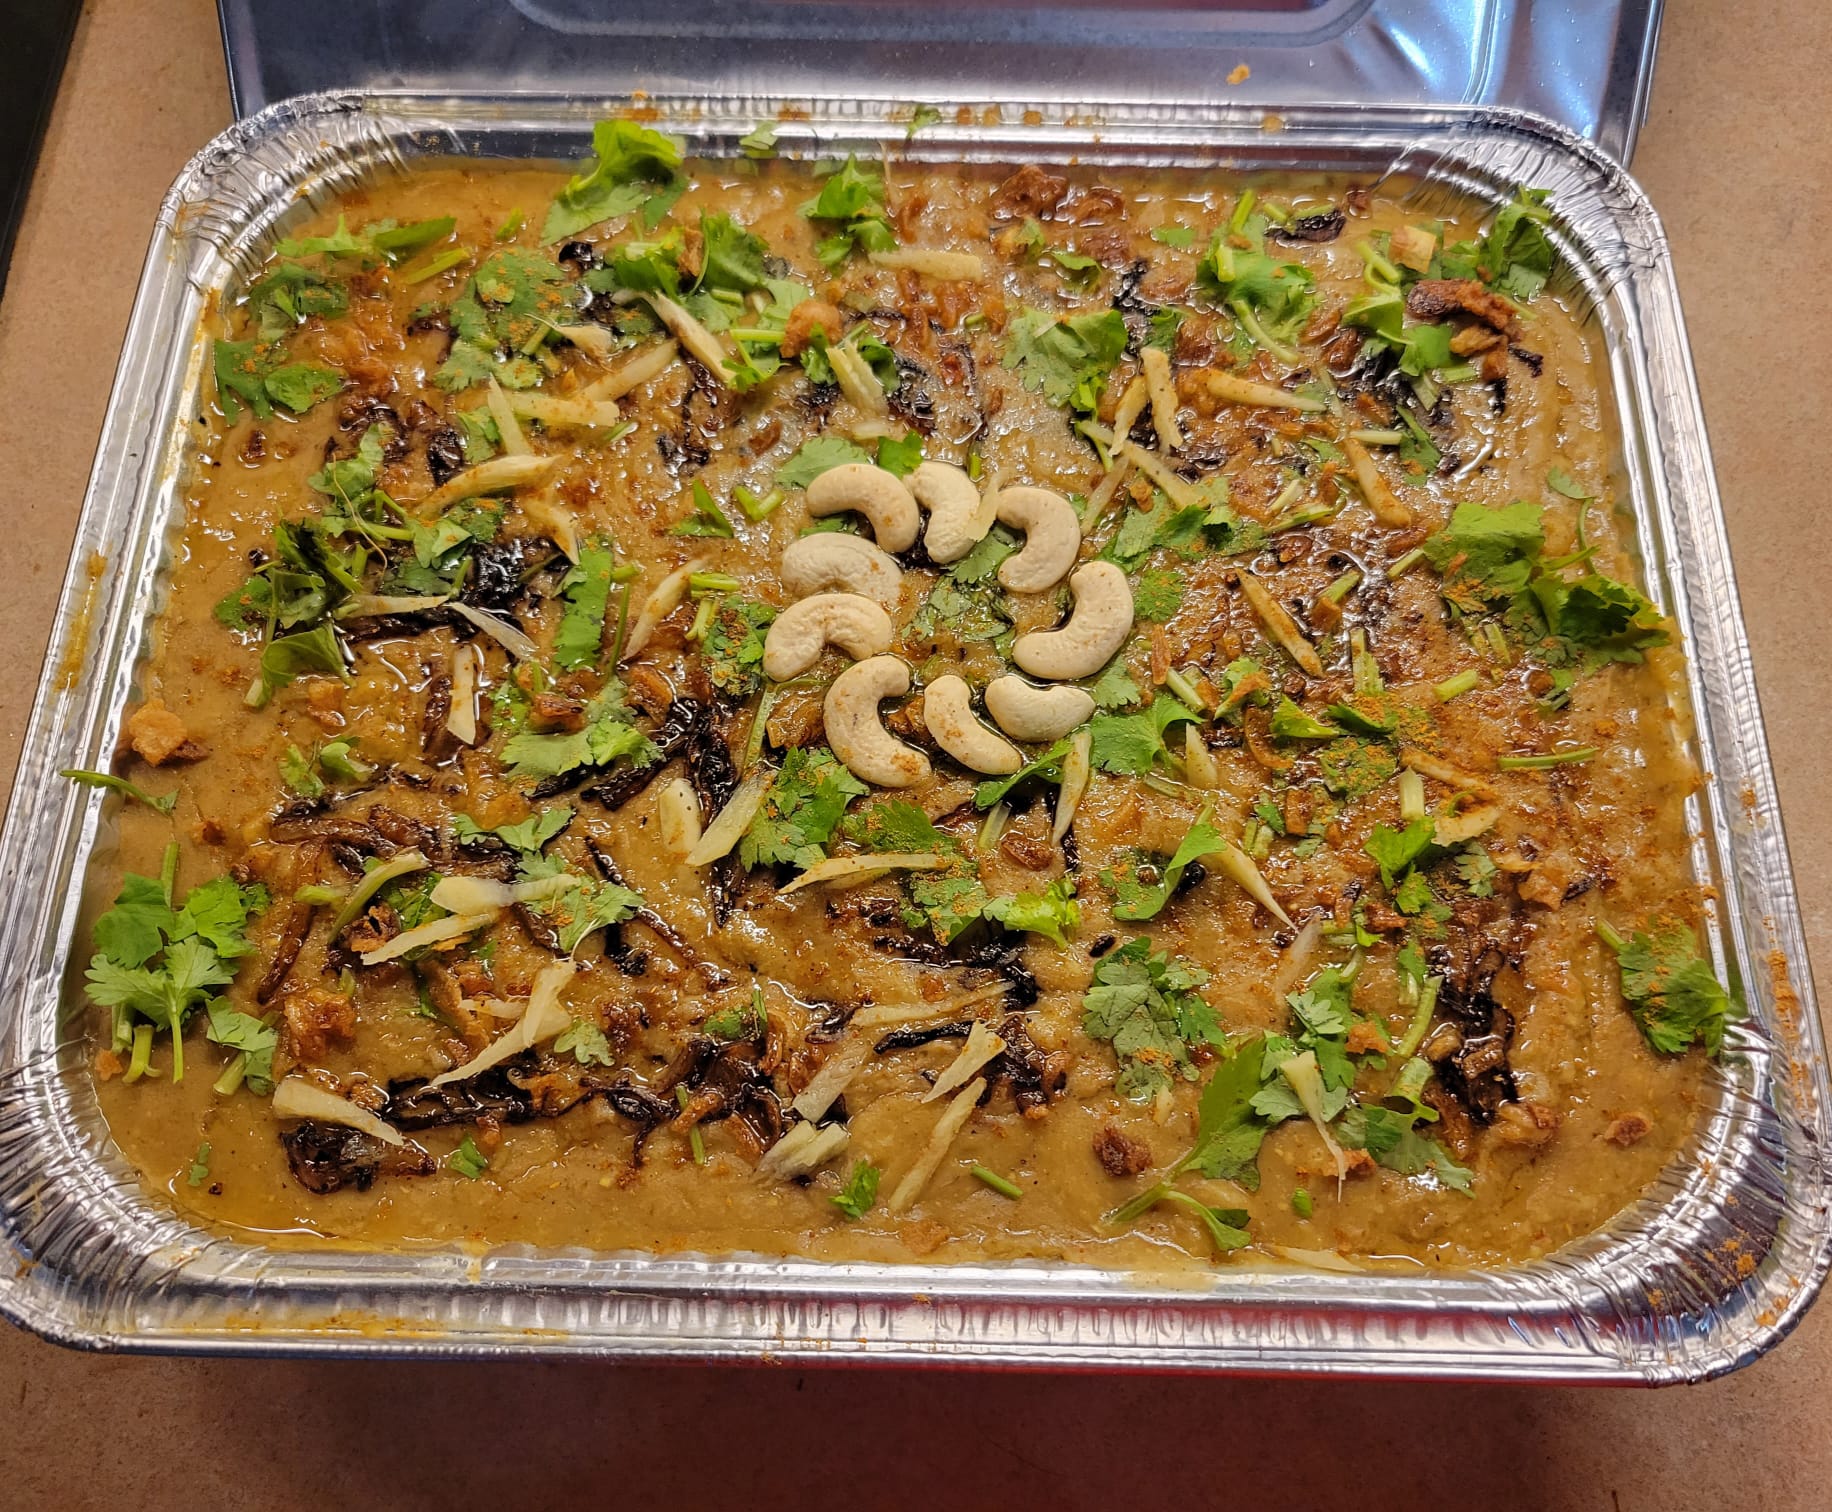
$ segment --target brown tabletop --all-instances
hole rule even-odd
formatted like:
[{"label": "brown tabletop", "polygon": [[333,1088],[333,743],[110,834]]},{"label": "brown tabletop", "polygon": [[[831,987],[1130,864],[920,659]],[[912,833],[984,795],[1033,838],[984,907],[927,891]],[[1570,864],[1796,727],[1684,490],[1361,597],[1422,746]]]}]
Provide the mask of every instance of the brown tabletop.
[{"label": "brown tabletop", "polygon": [[[188,1361],[77,1356],[0,1327],[0,1506],[37,1509],[556,1506],[567,1500],[668,1505],[1065,1507],[1504,1507],[1795,1512],[1832,1506],[1832,1443],[1821,1404],[1832,1397],[1832,1303],[1766,1360],[1726,1381],[1661,1392],[846,1370]],[[1832,310],[1812,292],[1832,238],[1831,7],[1799,2],[1759,17],[1733,0],[1671,0],[1648,125],[1634,164],[1672,234],[1814,961],[1822,981],[1832,980],[1832,816],[1821,766],[1832,747],[1822,600],[1832,577],[1832,526],[1821,463],[1832,385],[1811,354],[1832,342]],[[180,165],[231,118],[213,5],[206,0],[90,0],[47,139],[0,318],[0,473],[8,487],[7,587],[0,608],[13,676],[0,682],[0,782],[10,780],[110,383],[155,208]]]}]

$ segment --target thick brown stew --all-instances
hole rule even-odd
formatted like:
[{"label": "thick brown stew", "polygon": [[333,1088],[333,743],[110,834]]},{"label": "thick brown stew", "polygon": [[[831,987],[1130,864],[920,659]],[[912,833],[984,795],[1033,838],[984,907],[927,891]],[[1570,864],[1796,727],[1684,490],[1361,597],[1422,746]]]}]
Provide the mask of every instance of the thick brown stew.
[{"label": "thick brown stew", "polygon": [[1700,898],[1684,867],[1682,803],[1697,781],[1675,738],[1671,629],[1642,595],[1608,467],[1612,430],[1597,339],[1560,296],[1539,196],[1428,220],[1390,186],[1162,172],[694,162],[652,129],[612,123],[581,175],[447,166],[350,193],[279,247],[222,319],[169,607],[127,727],[119,774],[177,806],[122,808],[123,900],[95,926],[95,1065],[109,1126],[134,1163],[188,1213],[281,1243],[537,1243],[890,1260],[1049,1257],[1118,1266],[1209,1265],[1225,1252],[1319,1263],[1501,1264],[1540,1254],[1611,1219],[1686,1142],[1729,1004],[1693,952]]}]

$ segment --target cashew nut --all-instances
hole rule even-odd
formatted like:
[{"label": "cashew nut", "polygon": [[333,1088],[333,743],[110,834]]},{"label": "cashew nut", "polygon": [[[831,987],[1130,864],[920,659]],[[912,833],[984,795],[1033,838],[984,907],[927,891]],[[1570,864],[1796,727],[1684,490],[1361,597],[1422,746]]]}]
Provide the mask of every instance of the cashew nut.
[{"label": "cashew nut", "polygon": [[869,597],[891,612],[897,608],[901,594],[901,569],[893,558],[862,537],[840,532],[826,532],[800,537],[788,546],[781,557],[780,575],[785,588],[797,599],[827,591],[839,591]]},{"label": "cashew nut", "polygon": [[1017,593],[1044,592],[1062,579],[1075,564],[1082,540],[1079,519],[1066,499],[1053,491],[1034,487],[1002,488],[997,497],[998,521],[1026,533],[1025,545],[1001,564],[998,579],[1007,590]]},{"label": "cashew nut", "polygon": [[815,665],[827,645],[836,645],[857,661],[888,651],[895,631],[886,611],[872,599],[851,593],[821,593],[795,602],[777,616],[766,634],[762,666],[765,675],[773,681],[786,681],[807,672]]},{"label": "cashew nut", "polygon": [[1082,688],[1062,684],[1040,687],[1010,673],[992,680],[985,690],[986,707],[999,727],[1015,739],[1028,742],[1050,742],[1058,739],[1090,718],[1095,700]]},{"label": "cashew nut", "polygon": [[908,666],[897,657],[879,654],[845,669],[829,688],[824,705],[825,734],[833,753],[856,777],[877,787],[900,789],[923,783],[931,774],[930,762],[924,754],[889,734],[880,720],[877,707],[883,699],[905,695],[911,686]]},{"label": "cashew nut", "polygon": [[807,488],[808,511],[817,517],[855,510],[867,517],[878,545],[887,552],[902,552],[915,543],[920,527],[920,512],[908,488],[894,474],[871,463],[843,463],[819,475]]},{"label": "cashew nut", "polygon": [[972,712],[970,690],[964,679],[950,673],[932,681],[925,687],[923,703],[924,719],[930,735],[945,752],[968,769],[989,775],[1010,775],[1024,764],[1023,754],[1009,742],[985,726]]},{"label": "cashew nut", "polygon": [[959,468],[941,462],[925,461],[910,474],[906,485],[919,504],[931,515],[923,538],[930,559],[945,566],[967,555],[991,527],[991,515],[984,509],[981,494],[967,474]]},{"label": "cashew nut", "polygon": [[1094,561],[1077,568],[1068,581],[1076,603],[1068,621],[1057,630],[1024,634],[1014,641],[1011,656],[1020,669],[1042,679],[1057,681],[1093,676],[1116,654],[1132,629],[1134,614],[1131,590],[1124,573],[1113,562]]}]

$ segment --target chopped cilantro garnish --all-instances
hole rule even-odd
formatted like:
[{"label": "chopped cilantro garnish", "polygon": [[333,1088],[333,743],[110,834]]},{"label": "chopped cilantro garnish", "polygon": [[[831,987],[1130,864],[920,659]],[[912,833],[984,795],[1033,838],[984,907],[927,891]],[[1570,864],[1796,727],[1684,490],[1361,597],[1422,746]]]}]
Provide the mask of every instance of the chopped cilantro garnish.
[{"label": "chopped cilantro garnish", "polygon": [[1605,922],[1598,922],[1598,933],[1618,956],[1623,997],[1652,1049],[1675,1056],[1698,1042],[1712,1055],[1720,1053],[1726,1022],[1741,1009],[1715,977],[1708,963],[1700,957],[1694,932],[1682,925],[1666,925],[1626,938]]},{"label": "chopped cilantro garnish", "polygon": [[567,828],[575,816],[574,808],[566,805],[559,805],[535,814],[517,823],[488,827],[480,825],[468,815],[462,813],[454,814],[452,822],[454,836],[460,844],[472,844],[486,837],[492,837],[526,857],[540,854],[548,842]]},{"label": "chopped cilantro garnish", "polygon": [[208,1178],[212,1147],[211,1143],[207,1140],[200,1143],[195,1153],[187,1174],[188,1185],[193,1188],[201,1187]]},{"label": "chopped cilantro garnish", "polygon": [[1184,722],[1201,723],[1200,716],[1172,696],[1159,695],[1145,711],[1134,715],[1099,713],[1091,721],[1093,766],[1117,775],[1144,776],[1161,760],[1168,763],[1170,752],[1164,733],[1174,724]]},{"label": "chopped cilantro garnish", "polygon": [[1208,975],[1176,958],[1153,952],[1149,938],[1139,936],[1101,960],[1095,968],[1094,983],[1083,996],[1084,1030],[1094,1040],[1111,1043],[1121,1066],[1115,1085],[1121,1095],[1142,1102],[1169,1088],[1175,1078],[1193,1082],[1199,1073],[1188,1051],[1193,1044],[1220,1045],[1225,1040],[1214,1012],[1198,991]]},{"label": "chopped cilantro garnish", "polygon": [[776,474],[776,486],[783,489],[805,488],[823,473],[844,463],[871,462],[874,458],[856,443],[841,437],[819,436],[806,441]]},{"label": "chopped cilantro garnish", "polygon": [[739,843],[739,858],[745,867],[786,864],[803,870],[824,858],[824,849],[852,799],[866,795],[871,790],[850,773],[825,747],[792,748],[785,753],[783,765],[751,825]]},{"label": "chopped cilantro garnish", "polygon": [[1003,364],[1018,369],[1025,387],[1042,393],[1051,404],[1089,415],[1095,414],[1108,374],[1127,349],[1128,335],[1123,317],[1116,309],[1060,318],[1042,311],[1027,310],[1011,322],[1008,332]]},{"label": "chopped cilantro garnish", "polygon": [[[259,886],[242,887],[224,876],[193,888],[181,908],[173,909],[164,881],[126,873],[115,906],[96,921],[93,938],[97,947],[86,974],[91,1000],[115,1011],[115,1042],[124,1046],[135,1014],[172,1036],[174,1082],[183,1079],[182,1035],[185,1021],[196,1008],[210,1004],[235,975],[234,961],[256,949],[245,934],[250,916],[268,906],[268,894]],[[225,1007],[224,1033],[254,1041],[262,1021]],[[267,1045],[264,1068],[247,1068],[251,1085],[267,1081],[271,1073],[271,1044]],[[221,1041],[213,1011],[211,1037]],[[236,1020],[244,1020],[250,1029],[244,1034]]]},{"label": "chopped cilantro garnish", "polygon": [[510,776],[521,779],[553,777],[584,767],[598,767],[626,757],[636,766],[646,766],[656,758],[656,747],[641,730],[629,723],[620,685],[613,680],[588,706],[585,725],[580,730],[549,735],[521,729],[504,744],[500,757]]},{"label": "chopped cilantro garnish", "polygon": [[1270,731],[1276,739],[1331,740],[1341,737],[1341,730],[1307,714],[1288,697],[1281,697],[1272,714],[1269,724]]},{"label": "chopped cilantro garnish", "polygon": [[1417,862],[1431,846],[1434,826],[1430,817],[1411,821],[1403,830],[1396,831],[1384,824],[1376,824],[1365,843],[1365,851],[1380,867],[1383,884],[1391,889],[1402,872]]},{"label": "chopped cilantro garnish", "polygon": [[1547,190],[1521,188],[1512,202],[1501,209],[1481,245],[1481,266],[1485,269],[1490,285],[1499,292],[1522,302],[1535,298],[1542,291],[1555,266],[1556,255],[1544,228],[1550,219]]},{"label": "chopped cilantro garnish", "polygon": [[1177,224],[1170,224],[1154,228],[1150,234],[1153,240],[1172,247],[1186,250],[1194,245],[1196,233],[1192,228]]},{"label": "chopped cilantro garnish", "polygon": [[551,205],[540,236],[544,243],[558,243],[597,224],[644,208],[646,224],[655,226],[686,185],[680,170],[684,151],[681,140],[628,120],[609,120],[596,123],[593,134],[594,165],[572,178]]},{"label": "chopped cilantro garnish", "polygon": [[1114,918],[1127,921],[1141,921],[1156,917],[1175,893],[1189,865],[1203,857],[1214,854],[1226,848],[1227,842],[1209,823],[1199,822],[1191,827],[1169,859],[1160,866],[1154,866],[1156,881],[1144,881],[1141,857],[1125,863],[1118,868],[1102,874],[1102,878],[1115,892]]},{"label": "chopped cilantro garnish", "polygon": [[1539,506],[1521,499],[1498,509],[1470,502],[1458,505],[1447,528],[1425,541],[1425,554],[1444,576],[1444,595],[1458,606],[1477,612],[1494,601],[1507,599],[1525,590],[1544,542]]},{"label": "chopped cilantro garnish", "polygon": [[868,1160],[861,1160],[854,1165],[841,1192],[829,1198],[830,1203],[851,1221],[861,1219],[875,1204],[882,1174],[881,1170]]},{"label": "chopped cilantro garnish", "polygon": [[447,1157],[446,1168],[471,1181],[480,1178],[488,1167],[490,1161],[477,1146],[471,1134],[466,1133],[455,1150]]},{"label": "chopped cilantro garnish", "polygon": [[570,1051],[578,1064],[609,1067],[615,1064],[615,1057],[609,1041],[598,1024],[581,1019],[575,1019],[570,1026],[559,1034],[553,1042],[553,1050],[560,1055]]},{"label": "chopped cilantro garnish", "polygon": [[1064,948],[1079,928],[1081,911],[1075,899],[1076,883],[1072,877],[1064,876],[1051,882],[1041,894],[1023,893],[996,898],[987,903],[982,911],[984,916],[1013,932],[1039,933]]},{"label": "chopped cilantro garnish", "polygon": [[770,604],[733,595],[721,597],[700,647],[701,660],[715,687],[729,696],[743,698],[756,691],[762,682],[761,667],[765,635],[777,612]]},{"label": "chopped cilantro garnish", "polygon": [[825,223],[833,229],[817,244],[817,255],[830,271],[845,263],[855,249],[870,252],[891,250],[898,242],[885,213],[885,194],[882,176],[861,169],[851,155],[844,165],[826,180],[818,197],[802,206],[802,214],[809,219]]},{"label": "chopped cilantro garnish", "polygon": [[730,538],[735,537],[735,530],[731,522],[720,509],[704,483],[696,477],[691,484],[691,513],[668,528],[668,534],[676,536]]},{"label": "chopped cilantro garnish", "polygon": [[596,539],[580,547],[579,560],[562,581],[561,592],[565,607],[554,645],[555,665],[566,670],[596,665],[602,652],[605,622],[615,557],[609,542]]}]

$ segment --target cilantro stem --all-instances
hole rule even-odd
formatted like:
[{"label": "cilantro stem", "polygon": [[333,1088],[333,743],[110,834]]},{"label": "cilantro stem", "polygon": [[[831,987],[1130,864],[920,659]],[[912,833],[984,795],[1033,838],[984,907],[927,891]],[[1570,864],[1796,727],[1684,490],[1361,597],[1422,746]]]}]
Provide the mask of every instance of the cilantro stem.
[{"label": "cilantro stem", "polygon": [[1362,576],[1359,570],[1351,568],[1343,573],[1322,591],[1320,598],[1325,602],[1337,605],[1362,582]]},{"label": "cilantro stem", "polygon": [[1397,580],[1424,558],[1425,553],[1422,547],[1415,547],[1396,559],[1387,569],[1387,577],[1389,581]]},{"label": "cilantro stem", "polygon": [[1234,233],[1242,232],[1256,202],[1256,192],[1250,188],[1242,190],[1229,221],[1229,230]]},{"label": "cilantro stem", "polygon": [[247,1051],[237,1053],[214,1084],[213,1089],[217,1094],[227,1096],[239,1089],[245,1077],[248,1058]]},{"label": "cilantro stem", "polygon": [[1404,441],[1406,432],[1400,430],[1380,429],[1362,429],[1349,432],[1348,438],[1368,446],[1397,446]]},{"label": "cilantro stem", "polygon": [[131,1084],[150,1073],[150,1058],[154,1028],[150,1025],[139,1025],[133,1030],[132,1051],[129,1066],[123,1077],[123,1084]]},{"label": "cilantro stem", "polygon": [[1481,682],[1481,673],[1475,669],[1467,669],[1435,685],[1434,692],[1440,702],[1447,703],[1475,688]]},{"label": "cilantro stem", "polygon": [[1244,300],[1234,300],[1229,303],[1229,308],[1241,326],[1254,341],[1270,354],[1289,364],[1298,364],[1300,356],[1296,349],[1278,341],[1267,333]]},{"label": "cilantro stem", "polygon": [[1421,774],[1407,767],[1399,773],[1397,783],[1401,818],[1409,823],[1426,816],[1425,790]]},{"label": "cilantro stem", "polygon": [[1268,535],[1281,533],[1331,519],[1340,511],[1340,505],[1318,502],[1276,518],[1264,528],[1264,533]]},{"label": "cilantro stem", "polygon": [[518,207],[511,211],[509,215],[493,234],[498,242],[505,242],[517,234],[524,222],[524,212]]},{"label": "cilantro stem", "polygon": [[1442,981],[1440,977],[1432,976],[1425,978],[1420,990],[1419,1000],[1405,1034],[1394,1048],[1392,1055],[1403,1063],[1416,1053],[1429,1028]]},{"label": "cilantro stem", "polygon": [[1365,630],[1357,627],[1352,629],[1350,637],[1354,686],[1357,694],[1365,696],[1379,695],[1386,690],[1377,660],[1370,653]]},{"label": "cilantro stem", "polygon": [[[1104,1215],[1102,1222],[1107,1225],[1117,1227],[1131,1223],[1153,1207],[1172,1190],[1167,1179],[1149,1187],[1124,1204]],[[1182,1169],[1182,1163],[1172,1169],[1172,1176]]]},{"label": "cilantro stem", "polygon": [[767,683],[759,696],[758,706],[747,737],[742,773],[747,775],[761,759],[769,714],[780,692],[780,684]]},{"label": "cilantro stem", "polygon": [[748,487],[739,484],[733,491],[733,497],[747,518],[755,522],[763,521],[784,502],[787,496],[784,490],[777,487],[761,497]]},{"label": "cilantro stem", "polygon": [[630,603],[634,579],[623,582],[620,598],[616,632],[609,666],[613,674],[620,664],[627,635]]},{"label": "cilantro stem", "polygon": [[177,794],[155,795],[126,779],[107,773],[82,769],[62,769],[58,774],[83,786],[119,792],[131,801],[138,801],[165,815],[171,815],[177,800]]},{"label": "cilantro stem", "polygon": [[464,249],[452,248],[401,272],[400,279],[403,284],[410,286],[427,280],[465,261],[469,255]]},{"label": "cilantro stem", "polygon": [[417,850],[408,850],[365,874],[351,892],[333,922],[330,938],[335,939],[359,917],[370,901],[381,889],[396,878],[427,868],[430,864],[425,856]]},{"label": "cilantro stem", "polygon": [[1198,691],[1181,671],[1173,667],[1167,670],[1164,684],[1178,699],[1191,708],[1198,709],[1205,707],[1204,701]]},{"label": "cilantro stem", "polygon": [[981,1165],[975,1164],[970,1167],[970,1174],[984,1185],[1005,1198],[1015,1201],[1021,1199],[1023,1192],[1017,1184]]},{"label": "cilantro stem", "polygon": [[1402,278],[1399,268],[1378,251],[1371,242],[1363,241],[1355,245],[1355,250],[1364,260],[1364,270],[1369,282],[1378,286],[1390,287],[1399,284]]},{"label": "cilantro stem", "polygon": [[171,1039],[173,1053],[171,1079],[174,1084],[182,1081],[184,1069],[182,1044],[183,1022],[183,1011],[181,1006],[169,1006],[167,1012],[167,1021]]},{"label": "cilantro stem", "polygon": [[699,599],[694,619],[685,635],[688,640],[697,643],[703,640],[711,628],[715,614],[718,608],[718,602],[715,598],[707,597]]},{"label": "cilantro stem", "polygon": [[709,572],[690,574],[688,581],[690,591],[696,598],[709,594],[724,594],[738,591],[741,585],[737,577],[724,573]]},{"label": "cilantro stem", "polygon": [[1504,771],[1547,769],[1563,765],[1586,762],[1598,755],[1598,747],[1584,747],[1550,753],[1518,756],[1502,756],[1497,759],[1497,769]]},{"label": "cilantro stem", "polygon": [[166,908],[175,908],[175,893],[179,859],[179,848],[176,840],[168,843],[163,854],[161,870],[161,882]]},{"label": "cilantro stem", "polygon": [[1619,952],[1627,946],[1628,940],[1606,920],[1599,918],[1595,924],[1596,933],[1611,948]]}]

